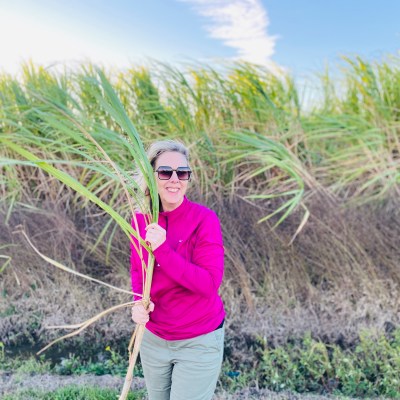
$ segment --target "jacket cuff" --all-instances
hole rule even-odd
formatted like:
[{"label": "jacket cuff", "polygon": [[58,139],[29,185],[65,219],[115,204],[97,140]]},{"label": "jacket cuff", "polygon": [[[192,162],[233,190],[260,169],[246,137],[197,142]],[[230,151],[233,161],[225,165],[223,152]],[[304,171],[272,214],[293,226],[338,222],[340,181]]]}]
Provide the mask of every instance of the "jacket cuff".
[{"label": "jacket cuff", "polygon": [[156,259],[159,257],[161,257],[165,254],[166,254],[170,251],[170,247],[168,244],[166,240],[158,247],[153,252],[153,253]]}]

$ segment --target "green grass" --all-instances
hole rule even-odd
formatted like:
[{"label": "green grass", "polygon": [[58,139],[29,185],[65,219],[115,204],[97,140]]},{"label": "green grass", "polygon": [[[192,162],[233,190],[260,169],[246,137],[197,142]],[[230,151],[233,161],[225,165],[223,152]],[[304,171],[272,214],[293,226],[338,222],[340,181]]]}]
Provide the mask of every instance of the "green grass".
[{"label": "green grass", "polygon": [[[40,374],[49,373],[60,375],[73,375],[92,374],[100,376],[107,374],[119,376],[125,376],[128,366],[128,361],[125,354],[121,354],[108,348],[106,350],[101,361],[95,361],[90,358],[84,360],[78,355],[70,353],[67,357],[63,357],[56,362],[47,359],[43,353],[41,356],[32,356],[25,358],[21,356],[13,357],[2,355],[0,346],[0,371],[6,371],[21,374],[27,374],[36,373]],[[143,372],[140,363],[135,367],[134,376],[143,377]]]},{"label": "green grass", "polygon": [[[37,389],[22,390],[9,394],[4,395],[1,399],[5,400],[60,400],[116,400],[119,396],[119,392],[115,390],[90,387],[80,387],[71,385],[49,392]],[[144,389],[139,391],[131,391],[126,399],[130,400],[138,400],[146,398]]]}]

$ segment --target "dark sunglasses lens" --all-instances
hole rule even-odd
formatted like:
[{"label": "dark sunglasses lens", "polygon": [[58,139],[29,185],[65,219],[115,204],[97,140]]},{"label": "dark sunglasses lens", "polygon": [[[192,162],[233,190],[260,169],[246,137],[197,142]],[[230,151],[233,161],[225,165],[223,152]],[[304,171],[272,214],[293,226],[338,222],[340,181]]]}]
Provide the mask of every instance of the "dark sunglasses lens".
[{"label": "dark sunglasses lens", "polygon": [[156,172],[158,172],[158,176],[160,180],[169,180],[171,177],[173,173],[173,171],[171,170],[164,170],[160,169]]},{"label": "dark sunglasses lens", "polygon": [[185,171],[177,170],[176,172],[179,180],[189,180],[190,176],[190,171]]}]

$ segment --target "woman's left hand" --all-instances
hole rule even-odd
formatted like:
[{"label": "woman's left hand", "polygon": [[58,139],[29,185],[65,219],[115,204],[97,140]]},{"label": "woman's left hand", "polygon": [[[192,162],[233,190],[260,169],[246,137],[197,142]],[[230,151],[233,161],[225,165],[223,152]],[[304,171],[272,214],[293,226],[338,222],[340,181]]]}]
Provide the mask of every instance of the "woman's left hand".
[{"label": "woman's left hand", "polygon": [[166,238],[166,230],[159,225],[155,223],[151,223],[153,224],[149,224],[146,228],[146,232],[145,241],[150,243],[151,247],[153,251],[157,249],[161,244],[165,242]]}]

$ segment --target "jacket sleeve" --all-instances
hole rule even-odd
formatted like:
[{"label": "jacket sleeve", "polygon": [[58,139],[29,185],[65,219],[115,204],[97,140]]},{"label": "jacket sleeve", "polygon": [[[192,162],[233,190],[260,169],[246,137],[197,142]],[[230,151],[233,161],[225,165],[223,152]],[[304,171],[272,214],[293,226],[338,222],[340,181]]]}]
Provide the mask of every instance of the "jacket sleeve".
[{"label": "jacket sleeve", "polygon": [[131,275],[131,282],[133,295],[133,299],[134,301],[139,300],[143,297],[139,296],[137,295],[143,293],[141,266],[138,264],[139,258],[135,255],[136,251],[132,248],[134,246],[131,246],[131,255],[130,261],[131,265],[130,273]]},{"label": "jacket sleeve", "polygon": [[161,268],[165,270],[172,279],[184,287],[203,296],[208,297],[217,293],[222,281],[224,266],[224,250],[220,223],[217,216],[214,212],[208,212],[200,223],[198,229],[193,251],[192,262],[186,259],[172,249],[166,241],[154,251],[155,257]]},{"label": "jacket sleeve", "polygon": [[[134,245],[130,241],[130,248],[131,252],[130,259],[130,266],[131,284],[133,293],[142,294],[143,292],[143,284],[141,260],[135,249]],[[137,248],[139,246],[139,242],[136,238],[132,236],[132,239]],[[141,296],[133,295],[135,301],[141,299]],[[138,223],[140,227],[140,218],[138,214],[137,215]],[[136,228],[133,220],[132,219],[132,226],[135,230]]]}]

